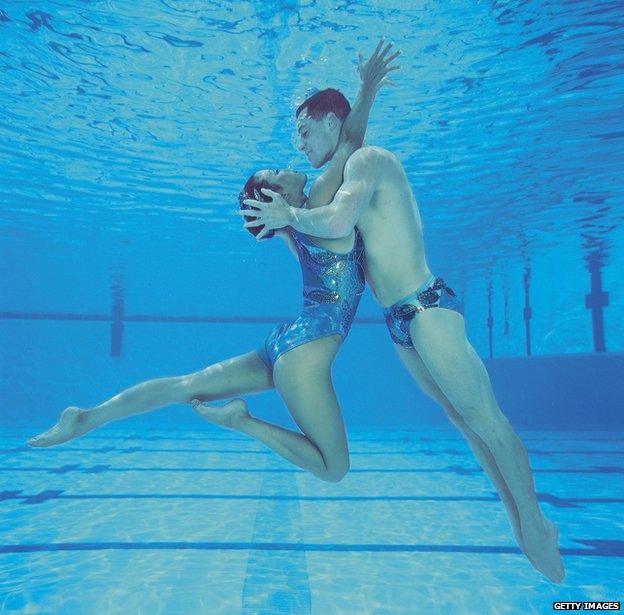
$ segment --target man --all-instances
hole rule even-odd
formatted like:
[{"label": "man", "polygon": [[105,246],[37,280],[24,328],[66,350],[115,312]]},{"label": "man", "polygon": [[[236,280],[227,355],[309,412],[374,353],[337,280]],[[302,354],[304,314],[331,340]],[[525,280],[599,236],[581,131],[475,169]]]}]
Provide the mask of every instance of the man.
[{"label": "man", "polygon": [[[518,544],[536,569],[555,582],[561,582],[565,574],[558,548],[558,529],[539,509],[526,451],[509,422],[499,409],[485,368],[466,336],[464,322],[453,293],[440,278],[433,276],[427,265],[419,210],[402,165],[392,153],[379,147],[363,147],[355,152],[347,162],[342,186],[328,205],[314,209],[293,208],[278,194],[269,190],[262,191],[273,199],[269,204],[251,200],[246,202],[259,209],[244,226],[265,225],[260,238],[271,230],[289,226],[309,235],[322,238],[346,237],[356,225],[364,239],[368,281],[378,302],[382,305],[391,336],[402,362],[423,390],[441,405],[454,425],[462,432],[479,462],[492,481],[505,506]],[[341,128],[341,119],[335,114],[335,96],[320,92],[304,102],[297,111],[297,123],[301,149],[314,167],[319,168],[332,158]]]}]

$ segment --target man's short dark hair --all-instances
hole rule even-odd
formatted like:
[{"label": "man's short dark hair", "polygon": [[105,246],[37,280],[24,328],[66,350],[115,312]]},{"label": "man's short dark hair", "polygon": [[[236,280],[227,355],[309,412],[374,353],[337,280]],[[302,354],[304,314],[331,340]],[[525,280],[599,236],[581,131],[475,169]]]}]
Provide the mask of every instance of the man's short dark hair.
[{"label": "man's short dark hair", "polygon": [[332,88],[328,88],[317,92],[308,98],[297,108],[296,117],[299,117],[303,110],[307,110],[307,115],[317,121],[323,118],[330,112],[334,113],[341,121],[345,120],[351,110],[351,106],[345,96],[338,90]]},{"label": "man's short dark hair", "polygon": [[[239,205],[242,210],[249,209],[258,209],[244,203],[244,199],[251,199],[263,202],[267,202],[272,201],[270,197],[261,192],[261,189],[266,188],[278,192],[281,187],[266,180],[259,180],[256,172],[253,175],[249,177],[242,190],[239,194]],[[247,230],[256,237],[264,227],[263,225],[248,227]],[[275,232],[272,230],[265,235],[265,238],[272,238]],[[244,218],[248,222],[256,219],[245,215]]]}]

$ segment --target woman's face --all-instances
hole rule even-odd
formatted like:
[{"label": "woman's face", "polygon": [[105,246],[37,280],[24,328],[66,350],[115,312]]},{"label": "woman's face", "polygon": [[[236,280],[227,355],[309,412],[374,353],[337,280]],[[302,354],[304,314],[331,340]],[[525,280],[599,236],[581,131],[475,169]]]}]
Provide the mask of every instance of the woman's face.
[{"label": "woman's face", "polygon": [[305,197],[304,188],[308,178],[305,174],[286,169],[287,170],[274,169],[276,170],[265,170],[258,172],[257,177],[279,187],[278,191],[291,206],[299,206]]}]

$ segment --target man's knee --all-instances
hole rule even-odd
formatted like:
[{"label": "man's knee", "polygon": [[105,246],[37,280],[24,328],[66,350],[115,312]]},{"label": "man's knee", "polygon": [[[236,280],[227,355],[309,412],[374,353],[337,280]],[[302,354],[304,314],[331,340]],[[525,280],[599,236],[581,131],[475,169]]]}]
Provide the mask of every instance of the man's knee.
[{"label": "man's knee", "polygon": [[485,440],[493,443],[504,440],[509,423],[507,419],[496,405],[488,404],[468,404],[461,408],[457,408],[459,416],[475,433]]},{"label": "man's knee", "polygon": [[449,406],[444,408],[445,413],[448,420],[456,427],[460,428],[464,426],[466,422],[462,418],[460,414],[455,410],[455,408],[449,405]]}]

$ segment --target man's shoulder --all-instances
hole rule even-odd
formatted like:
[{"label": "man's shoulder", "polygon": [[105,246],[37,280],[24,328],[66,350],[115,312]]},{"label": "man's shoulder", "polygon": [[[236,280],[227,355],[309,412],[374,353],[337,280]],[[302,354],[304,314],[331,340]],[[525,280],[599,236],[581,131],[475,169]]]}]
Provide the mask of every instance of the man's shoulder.
[{"label": "man's shoulder", "polygon": [[350,163],[361,164],[377,164],[383,160],[394,160],[395,156],[388,150],[377,146],[363,146],[354,152],[351,156],[349,160]]}]

